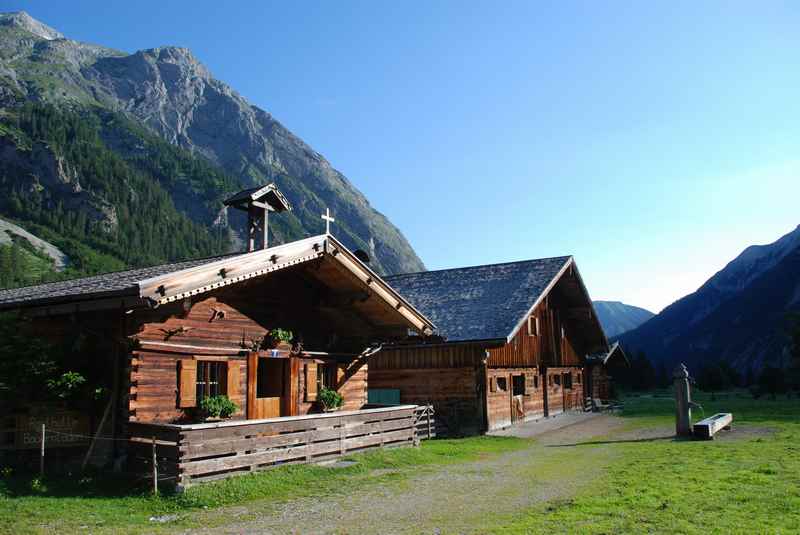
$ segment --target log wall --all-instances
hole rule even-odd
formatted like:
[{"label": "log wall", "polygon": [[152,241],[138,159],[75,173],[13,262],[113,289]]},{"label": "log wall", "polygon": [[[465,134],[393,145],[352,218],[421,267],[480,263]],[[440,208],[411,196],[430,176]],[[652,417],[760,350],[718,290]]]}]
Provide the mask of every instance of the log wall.
[{"label": "log wall", "polygon": [[[488,430],[500,429],[516,423],[541,419],[544,415],[544,393],[538,368],[490,368],[487,373],[487,400]],[[520,375],[524,377],[525,387],[525,394],[513,396],[513,378]],[[498,378],[505,379],[506,389],[502,390],[497,382]]]}]

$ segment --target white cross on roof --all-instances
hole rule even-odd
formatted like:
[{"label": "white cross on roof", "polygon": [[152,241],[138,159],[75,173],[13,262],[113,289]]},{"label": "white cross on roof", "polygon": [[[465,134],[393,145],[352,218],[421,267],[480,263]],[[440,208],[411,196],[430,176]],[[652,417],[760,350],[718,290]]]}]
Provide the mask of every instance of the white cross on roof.
[{"label": "white cross on roof", "polygon": [[330,234],[330,224],[336,220],[330,215],[330,211],[327,207],[326,209],[326,213],[321,215],[321,217],[326,223],[326,234]]}]

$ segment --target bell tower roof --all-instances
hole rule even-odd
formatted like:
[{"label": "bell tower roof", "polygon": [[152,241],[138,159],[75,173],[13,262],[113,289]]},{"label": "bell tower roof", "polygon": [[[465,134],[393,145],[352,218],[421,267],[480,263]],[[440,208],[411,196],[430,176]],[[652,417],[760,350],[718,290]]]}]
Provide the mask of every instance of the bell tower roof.
[{"label": "bell tower roof", "polygon": [[253,206],[275,212],[292,211],[291,205],[284,195],[280,192],[274,183],[270,183],[265,185],[243,190],[224,201],[224,205],[247,211]]}]

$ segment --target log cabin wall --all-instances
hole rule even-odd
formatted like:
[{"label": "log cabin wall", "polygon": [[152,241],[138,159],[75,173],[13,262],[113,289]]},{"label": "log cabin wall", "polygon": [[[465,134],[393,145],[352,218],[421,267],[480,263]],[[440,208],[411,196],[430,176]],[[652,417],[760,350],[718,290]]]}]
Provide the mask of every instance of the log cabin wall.
[{"label": "log cabin wall", "polygon": [[546,383],[545,394],[545,407],[547,416],[554,416],[568,410],[583,410],[584,392],[583,386],[584,378],[584,369],[576,367],[552,367],[546,369],[544,377]]},{"label": "log cabin wall", "polygon": [[296,414],[301,415],[321,412],[316,396],[318,386],[315,382],[320,368],[324,371],[318,374],[327,377],[331,384],[325,386],[334,387],[345,399],[341,410],[358,410],[367,404],[368,392],[369,367],[366,362],[357,361],[341,363],[331,360],[326,361],[316,358],[301,358],[298,386],[298,402]]},{"label": "log cabin wall", "polygon": [[575,348],[577,344],[574,340],[576,329],[567,321],[562,321],[563,312],[558,308],[557,299],[547,296],[525,320],[511,341],[499,347],[489,349],[490,356],[487,365],[491,367],[526,367],[546,365],[557,366],[581,366],[582,360]]},{"label": "log cabin wall", "polygon": [[476,434],[485,430],[485,406],[484,395],[486,382],[483,362],[486,353],[482,347],[463,344],[446,344],[426,347],[402,347],[385,349],[370,358],[369,389],[394,389],[399,390],[401,404],[432,404],[436,412],[437,426],[441,425],[441,433],[453,435]]},{"label": "log cabin wall", "polygon": [[[140,347],[130,355],[130,417],[133,422],[170,422],[186,420],[199,400],[181,401],[181,366],[183,361],[222,362],[227,381],[219,387],[222,393],[233,392],[229,396],[240,408],[233,418],[247,418],[248,359],[244,355],[253,341],[261,339],[271,327],[290,328],[310,342],[310,349],[319,349],[331,335],[324,329],[332,324],[307,309],[305,317],[300,307],[282,306],[269,297],[271,293],[262,286],[245,283],[212,292],[194,301],[188,300],[150,310],[136,311],[128,335],[134,336]],[[358,410],[367,402],[367,364],[329,361],[333,369],[331,383],[344,397],[343,410]],[[293,357],[288,391],[283,397],[281,415],[305,414],[320,411],[315,396],[307,396],[305,378],[308,364],[316,364],[316,359]],[[301,287],[292,290],[299,300],[303,297]],[[185,391],[189,390],[190,374],[187,374]],[[229,369],[238,376],[238,381],[228,374]]]},{"label": "log cabin wall", "polygon": [[487,421],[489,430],[499,429],[521,422],[536,420],[544,416],[544,391],[538,368],[492,368],[487,371]]}]

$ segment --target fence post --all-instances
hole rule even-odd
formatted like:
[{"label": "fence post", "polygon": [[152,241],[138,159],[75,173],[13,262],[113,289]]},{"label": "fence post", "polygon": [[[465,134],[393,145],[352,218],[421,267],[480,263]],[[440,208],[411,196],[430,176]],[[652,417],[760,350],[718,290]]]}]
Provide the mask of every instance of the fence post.
[{"label": "fence post", "polygon": [[430,439],[432,438],[432,426],[431,417],[432,405],[426,405],[425,410],[425,414],[427,418],[427,438]]},{"label": "fence post", "polygon": [[153,494],[156,495],[158,494],[158,474],[157,461],[156,442],[156,438],[157,437],[153,436],[152,441],[152,454],[153,476]]},{"label": "fence post", "polygon": [[45,438],[46,434],[44,422],[41,427],[41,435],[40,458],[40,477],[44,477],[44,470],[45,448]]}]

